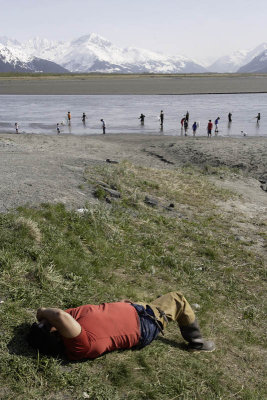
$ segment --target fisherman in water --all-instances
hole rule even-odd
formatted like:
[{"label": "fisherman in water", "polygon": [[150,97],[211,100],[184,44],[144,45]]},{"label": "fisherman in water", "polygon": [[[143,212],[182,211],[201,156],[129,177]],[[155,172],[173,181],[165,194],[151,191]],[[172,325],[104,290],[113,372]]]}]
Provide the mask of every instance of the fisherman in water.
[{"label": "fisherman in water", "polygon": [[160,125],[163,126],[164,116],[163,110],[161,110],[159,118],[160,118]]},{"label": "fisherman in water", "polygon": [[104,120],[103,119],[99,120],[102,122],[102,126],[103,134],[107,133],[106,132],[106,125]]},{"label": "fisherman in water", "polygon": [[198,125],[196,121],[195,121],[192,126],[193,134],[194,138],[198,127]]},{"label": "fisherman in water", "polygon": [[257,121],[256,121],[257,123],[258,125],[261,118],[261,114],[259,112],[256,117],[255,117]]},{"label": "fisherman in water", "polygon": [[221,117],[217,117],[215,121],[214,120],[215,126],[215,133],[218,133],[218,125],[220,118]]},{"label": "fisherman in water", "polygon": [[145,115],[141,113],[140,117],[139,118],[142,125],[144,124]]},{"label": "fisherman in water", "polygon": [[82,117],[82,121],[84,125],[85,124],[87,117],[85,113],[83,113]]},{"label": "fisherman in water", "polygon": [[15,130],[18,135],[19,132],[19,126],[17,122],[15,124]]},{"label": "fisherman in water", "polygon": [[71,114],[69,110],[67,114],[68,123],[70,126],[71,122]]}]

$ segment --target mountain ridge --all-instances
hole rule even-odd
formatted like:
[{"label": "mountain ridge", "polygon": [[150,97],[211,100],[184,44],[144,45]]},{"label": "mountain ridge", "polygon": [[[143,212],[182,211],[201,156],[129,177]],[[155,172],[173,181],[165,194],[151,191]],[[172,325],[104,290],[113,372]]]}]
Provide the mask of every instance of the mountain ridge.
[{"label": "mountain ridge", "polygon": [[13,72],[30,73],[34,72],[47,73],[66,73],[70,71],[57,64],[51,61],[37,57],[31,57],[28,55],[23,55],[20,57],[17,52],[13,53],[9,48],[0,44],[0,72]]},{"label": "mountain ridge", "polygon": [[264,42],[252,49],[246,50],[238,50],[228,55],[223,56],[219,58],[214,62],[206,68],[211,72],[225,73],[223,72],[233,73],[238,72],[239,69],[250,62],[256,57],[263,51],[267,48],[267,43]]},{"label": "mountain ridge", "polygon": [[[107,39],[95,33],[89,33],[69,41],[55,41],[44,38],[34,37],[22,43],[15,39],[11,39],[5,36],[0,37],[0,73],[7,70],[21,72],[22,70],[26,72],[57,72],[88,73],[92,72],[105,73],[203,73],[211,72],[222,73],[233,73],[238,72],[260,54],[267,49],[267,43],[262,43],[258,46],[249,50],[239,50],[230,54],[219,58],[209,66],[205,66],[194,59],[179,55],[173,56],[135,47],[120,48]],[[41,68],[41,64],[45,67],[45,71],[35,70],[36,67]],[[38,59],[43,61],[38,63]]]},{"label": "mountain ridge", "polygon": [[267,49],[254,58],[247,64],[242,67],[237,71],[240,73],[267,73]]},{"label": "mountain ridge", "polygon": [[4,42],[8,44],[8,48],[17,58],[21,58],[25,62],[34,57],[45,59],[60,65],[71,72],[78,73],[86,72],[129,73],[173,73],[208,72],[205,68],[192,59],[182,56],[168,56],[148,50],[131,47],[125,48],[120,48],[101,36],[93,33],[65,42],[51,41],[37,37],[22,43],[5,38]]}]

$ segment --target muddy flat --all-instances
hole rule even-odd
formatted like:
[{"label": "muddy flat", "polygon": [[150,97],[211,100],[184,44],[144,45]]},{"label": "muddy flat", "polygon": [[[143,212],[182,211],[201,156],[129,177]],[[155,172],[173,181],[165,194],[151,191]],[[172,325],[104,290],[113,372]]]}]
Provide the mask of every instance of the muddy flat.
[{"label": "muddy flat", "polygon": [[38,76],[8,76],[0,75],[0,95],[8,94],[27,95],[113,95],[120,94],[143,95],[208,94],[235,93],[267,93],[267,74],[256,75],[236,74],[204,74],[202,75],[86,75]]}]

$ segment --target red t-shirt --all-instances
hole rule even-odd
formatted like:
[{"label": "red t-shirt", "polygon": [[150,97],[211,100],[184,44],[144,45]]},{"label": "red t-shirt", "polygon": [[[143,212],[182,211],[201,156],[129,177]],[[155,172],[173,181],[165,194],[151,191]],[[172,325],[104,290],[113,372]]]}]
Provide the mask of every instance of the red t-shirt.
[{"label": "red t-shirt", "polygon": [[212,122],[209,122],[208,125],[208,129],[209,131],[212,130],[213,126]]},{"label": "red t-shirt", "polygon": [[87,358],[93,359],[107,352],[119,349],[128,349],[138,344],[140,337],[140,321],[135,308],[128,303],[120,302],[115,303],[105,303],[98,305],[86,305],[66,310],[81,326],[81,333],[75,338],[63,338],[63,340],[68,358],[73,360],[77,360]]}]

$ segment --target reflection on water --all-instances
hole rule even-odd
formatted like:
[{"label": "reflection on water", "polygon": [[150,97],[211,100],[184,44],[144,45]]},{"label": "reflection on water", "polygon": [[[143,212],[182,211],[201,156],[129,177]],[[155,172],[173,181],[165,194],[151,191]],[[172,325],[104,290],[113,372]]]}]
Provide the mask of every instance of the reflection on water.
[{"label": "reflection on water", "polygon": [[[251,136],[267,135],[267,120],[263,111],[267,109],[267,94],[225,94],[221,95],[165,95],[147,96],[133,95],[82,95],[64,96],[26,95],[22,96],[0,95],[0,132],[15,132],[14,123],[19,122],[19,132],[57,134],[57,122],[60,127],[60,134],[77,134],[81,135],[102,134],[101,118],[106,121],[106,134],[119,133],[129,134],[134,133],[184,136],[186,134],[192,137],[192,126],[195,120],[199,125],[196,134],[198,136],[207,134],[206,128],[209,118],[214,124],[215,118],[220,117],[218,128],[218,135],[229,136],[242,136],[241,131]],[[181,120],[189,110],[189,125],[187,133],[181,126]],[[162,109],[164,113],[164,125],[160,125],[160,113]],[[228,122],[228,112],[232,113],[232,122]],[[257,124],[257,114],[261,112],[261,121]],[[67,114],[71,110],[71,123],[69,124]],[[142,113],[146,116],[144,122],[139,120]],[[83,113],[86,113],[86,120],[83,120]]]}]

